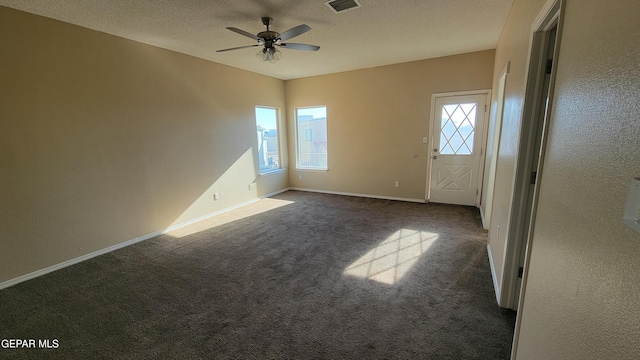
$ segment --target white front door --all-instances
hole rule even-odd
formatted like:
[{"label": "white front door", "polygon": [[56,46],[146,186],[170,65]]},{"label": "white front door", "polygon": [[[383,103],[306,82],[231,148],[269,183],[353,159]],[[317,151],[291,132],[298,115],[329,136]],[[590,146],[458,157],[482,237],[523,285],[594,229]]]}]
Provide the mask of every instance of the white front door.
[{"label": "white front door", "polygon": [[428,189],[429,189],[428,200],[433,202],[475,206],[479,204],[480,175],[483,137],[483,127],[486,109],[487,94],[435,97],[433,102],[434,110],[431,122],[431,172]]}]

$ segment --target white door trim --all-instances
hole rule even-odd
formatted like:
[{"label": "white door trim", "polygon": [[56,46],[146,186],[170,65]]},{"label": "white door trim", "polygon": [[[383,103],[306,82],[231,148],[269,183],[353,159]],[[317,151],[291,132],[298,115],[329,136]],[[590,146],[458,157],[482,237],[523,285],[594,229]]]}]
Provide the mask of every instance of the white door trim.
[{"label": "white door trim", "polygon": [[430,182],[432,170],[432,163],[431,159],[432,153],[432,149],[434,142],[433,131],[436,115],[436,101],[438,98],[458,96],[481,95],[485,96],[484,112],[477,116],[483,116],[483,121],[484,127],[481,136],[481,154],[479,158],[477,187],[478,191],[476,198],[476,206],[480,206],[480,201],[482,194],[482,187],[484,172],[484,166],[486,143],[488,131],[488,117],[489,113],[488,109],[491,99],[491,89],[482,89],[480,90],[475,90],[441,93],[434,93],[431,97],[431,104],[429,126],[429,135],[427,160],[428,162],[427,167],[425,197],[425,202],[429,202],[430,196]]}]

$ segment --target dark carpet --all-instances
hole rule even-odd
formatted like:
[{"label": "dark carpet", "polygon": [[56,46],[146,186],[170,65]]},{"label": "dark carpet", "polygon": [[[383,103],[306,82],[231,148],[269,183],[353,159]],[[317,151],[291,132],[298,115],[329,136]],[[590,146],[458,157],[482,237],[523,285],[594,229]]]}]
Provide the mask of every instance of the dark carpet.
[{"label": "dark carpet", "polygon": [[[289,191],[186,228],[115,251],[0,291],[0,337],[3,341],[0,358],[21,359],[480,359],[509,359],[516,313],[497,307],[486,250],[486,237],[477,208],[439,204],[424,204]],[[7,349],[8,339],[35,339],[35,348]]]}]

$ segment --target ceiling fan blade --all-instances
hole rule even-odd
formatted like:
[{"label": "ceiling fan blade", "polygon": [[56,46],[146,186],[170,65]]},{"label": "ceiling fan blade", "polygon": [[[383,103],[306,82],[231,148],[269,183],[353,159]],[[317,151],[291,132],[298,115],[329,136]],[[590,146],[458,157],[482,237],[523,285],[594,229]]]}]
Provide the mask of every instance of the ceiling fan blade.
[{"label": "ceiling fan blade", "polygon": [[253,34],[243,30],[233,27],[227,27],[227,29],[250,38],[255,39],[253,40],[261,41],[262,39]]},{"label": "ceiling fan blade", "polygon": [[307,32],[312,29],[308,26],[309,25],[304,24],[297,26],[286,31],[280,34],[279,39],[282,41],[284,41],[300,35]]},{"label": "ceiling fan blade", "polygon": [[256,45],[252,45],[242,46],[230,48],[218,50],[215,51],[217,52],[222,52],[235,50],[247,48],[259,46],[262,46],[259,44],[254,44]]},{"label": "ceiling fan blade", "polygon": [[280,46],[289,49],[299,50],[312,51],[316,51],[320,49],[320,46],[312,45],[308,44],[290,43],[281,43]]}]

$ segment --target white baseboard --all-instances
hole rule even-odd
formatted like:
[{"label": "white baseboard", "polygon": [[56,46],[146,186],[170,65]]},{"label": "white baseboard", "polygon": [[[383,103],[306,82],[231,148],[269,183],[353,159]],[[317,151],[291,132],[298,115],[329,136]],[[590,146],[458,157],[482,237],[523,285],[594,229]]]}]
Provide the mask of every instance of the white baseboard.
[{"label": "white baseboard", "polygon": [[427,201],[424,199],[402,198],[398,197],[391,197],[387,196],[366,194],[356,193],[343,192],[323,190],[306,188],[291,187],[289,190],[293,190],[311,192],[330,194],[337,195],[349,196],[371,198],[389,200],[403,201],[408,202],[424,203]]},{"label": "white baseboard", "polygon": [[0,283],[0,290],[17,284],[52,272],[93,258],[137,243],[146,240],[156,237],[163,234],[210,218],[256,202],[261,199],[270,197],[289,190],[289,188],[285,188],[248,201],[243,202],[221,210],[175,225],[169,227],[163,230],[158,231],[116,244],[63,262],[8,280]]},{"label": "white baseboard", "polygon": [[495,269],[494,261],[492,257],[492,253],[490,244],[487,244],[487,249],[490,267],[492,278],[497,303],[500,305],[500,284],[496,274]]},{"label": "white baseboard", "polygon": [[107,253],[157,236],[161,235],[165,231],[159,231],[148,234],[123,242],[113,245],[103,249],[68,260],[21,276],[0,283],[0,290],[17,284],[49,273],[61,269]]}]

